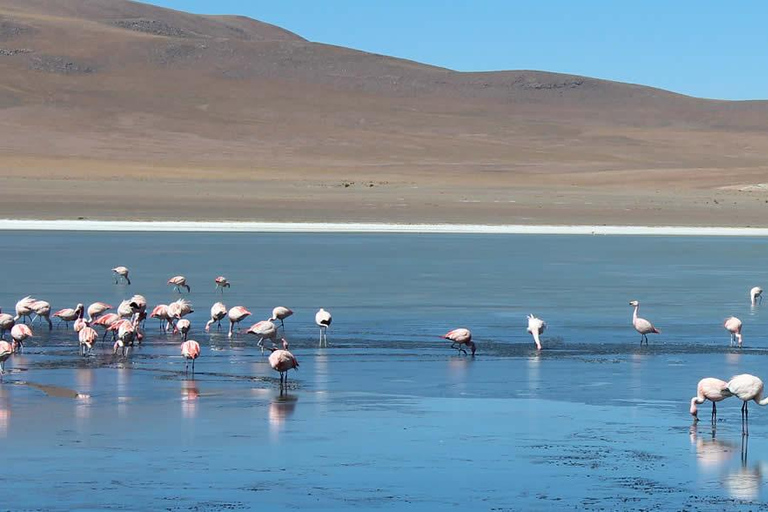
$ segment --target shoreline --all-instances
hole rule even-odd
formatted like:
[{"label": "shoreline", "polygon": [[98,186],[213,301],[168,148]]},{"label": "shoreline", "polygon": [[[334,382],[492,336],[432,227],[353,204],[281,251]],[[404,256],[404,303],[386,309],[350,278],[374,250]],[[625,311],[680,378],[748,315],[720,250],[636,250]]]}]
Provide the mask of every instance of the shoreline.
[{"label": "shoreline", "polygon": [[544,235],[627,235],[650,236],[735,236],[768,237],[768,228],[704,227],[670,226],[639,226],[553,225],[494,225],[472,224],[406,224],[384,223],[355,223],[249,222],[131,221],[59,220],[28,220],[0,219],[0,231],[100,231],[123,232],[221,232],[244,233],[363,233],[466,234],[521,234]]}]

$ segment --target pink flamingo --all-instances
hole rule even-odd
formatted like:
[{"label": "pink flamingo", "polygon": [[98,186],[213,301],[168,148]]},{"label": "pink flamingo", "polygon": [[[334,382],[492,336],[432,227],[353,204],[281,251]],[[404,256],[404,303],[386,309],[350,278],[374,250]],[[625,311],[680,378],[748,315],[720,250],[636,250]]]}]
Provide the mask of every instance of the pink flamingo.
[{"label": "pink flamingo", "polygon": [[332,321],[332,317],[330,313],[322,308],[315,314],[315,323],[319,326],[320,330],[320,339],[319,346],[323,346],[324,343],[327,348],[327,328],[331,325]]},{"label": "pink flamingo", "polygon": [[195,361],[200,355],[200,346],[198,342],[193,340],[184,341],[181,345],[181,354],[185,359],[185,374],[188,370],[189,361],[191,360],[192,364],[192,373],[194,373]]},{"label": "pink flamingo", "polygon": [[92,328],[87,326],[80,330],[78,334],[79,342],[81,350],[81,355],[84,357],[92,352],[93,346],[95,342],[98,338],[98,333]]},{"label": "pink flamingo", "polygon": [[651,324],[651,322],[643,318],[638,317],[639,301],[633,300],[628,304],[634,307],[633,318],[633,326],[637,332],[641,334],[641,346],[644,340],[647,346],[648,343],[647,334],[653,333],[660,334],[661,332]]},{"label": "pink flamingo", "polygon": [[132,306],[134,310],[139,310],[137,311],[145,312],[147,307],[147,299],[142,295],[136,294],[131,297],[130,301]]},{"label": "pink flamingo", "polygon": [[[84,328],[89,326],[88,322],[81,316],[74,321],[73,326],[74,331],[78,333]],[[94,323],[98,322],[102,317],[98,318]]]},{"label": "pink flamingo", "polygon": [[533,314],[529,314],[528,319],[528,325],[527,332],[532,334],[537,350],[541,350],[542,346],[540,342],[540,336],[545,330],[547,326],[544,321],[536,317]]},{"label": "pink flamingo", "polygon": [[245,307],[239,306],[235,306],[229,310],[228,315],[230,322],[230,326],[229,330],[228,337],[232,338],[234,325],[237,324],[252,314]]},{"label": "pink flamingo", "polygon": [[13,342],[12,346],[14,351],[21,351],[23,348],[23,344],[26,339],[33,337],[33,333],[29,326],[25,324],[15,324],[11,330],[11,335]]},{"label": "pink flamingo", "polygon": [[697,408],[697,404],[701,404],[708,400],[712,402],[711,422],[715,425],[717,416],[716,403],[733,395],[728,389],[728,383],[722,380],[715,378],[702,378],[697,385],[697,395],[691,399],[690,413],[694,418],[694,422],[698,422]]},{"label": "pink flamingo", "polygon": [[272,349],[272,352],[269,357],[269,363],[273,370],[279,372],[280,376],[280,387],[282,391],[287,384],[287,372],[291,369],[298,369],[299,363],[293,354],[287,350],[283,349]]},{"label": "pink flamingo", "polygon": [[77,304],[76,308],[67,308],[56,311],[52,316],[57,318],[65,323],[65,328],[68,328],[68,323],[75,321],[82,316],[84,309],[83,304]]},{"label": "pink flamingo", "polygon": [[274,346],[276,342],[277,329],[276,325],[270,320],[266,320],[258,322],[250,327],[246,332],[247,333],[259,336],[259,340],[257,344],[261,349],[262,353],[264,352],[263,339],[269,339]]},{"label": "pink flamingo", "polygon": [[225,288],[229,288],[231,285],[228,281],[226,277],[222,276],[219,276],[215,278],[215,285],[216,283],[215,291],[219,291],[220,290],[223,294],[223,289]]},{"label": "pink flamingo", "polygon": [[126,299],[126,300],[121,301],[116,311],[119,317],[129,319],[133,317],[137,310],[132,306],[134,305],[130,300]]},{"label": "pink flamingo", "polygon": [[129,347],[133,347],[134,340],[138,338],[140,342],[141,339],[137,330],[138,323],[140,322],[140,315],[136,315],[132,321],[124,320],[117,322],[120,324],[117,331],[117,339],[113,347],[113,353],[116,354],[120,348],[122,351],[122,355],[125,356]]},{"label": "pink flamingo", "polygon": [[39,300],[32,303],[32,309],[35,311],[36,315],[32,322],[33,324],[38,318],[42,318],[46,320],[49,326],[49,330],[52,330],[52,322],[50,318],[51,309],[51,305],[45,301]]},{"label": "pink flamingo", "polygon": [[188,294],[192,291],[188,284],[185,276],[179,275],[180,276],[175,276],[169,279],[167,283],[169,285],[173,285],[176,292],[181,293],[180,288],[186,288]]},{"label": "pink flamingo", "polygon": [[762,302],[762,297],[763,289],[757,286],[753,287],[750,291],[750,296],[751,306],[755,306],[759,299],[759,301],[760,305]]},{"label": "pink flamingo", "polygon": [[11,330],[15,323],[14,317],[11,315],[6,313],[2,313],[2,310],[0,310],[0,340],[4,339],[5,333]]},{"label": "pink flamingo", "polygon": [[127,285],[131,284],[129,277],[129,269],[124,266],[118,266],[112,269],[112,270],[115,275],[115,284],[118,284],[121,279],[126,281]]},{"label": "pink flamingo", "polygon": [[7,359],[11,356],[13,352],[13,348],[11,344],[6,341],[0,341],[0,376],[5,374],[4,364]]},{"label": "pink flamingo", "polygon": [[[106,338],[109,332],[115,333],[117,331],[111,331],[110,327],[122,319],[115,313],[106,313],[93,321],[92,325],[97,326],[97,325],[105,328],[104,334],[102,338],[102,343]],[[81,323],[80,328],[81,329],[89,324],[81,318],[76,321],[75,326],[75,330],[79,331],[78,327],[78,323]]]},{"label": "pink flamingo", "polygon": [[94,320],[96,318],[108,310],[112,309],[112,306],[103,302],[94,302],[87,308],[88,320],[91,324]]},{"label": "pink flamingo", "polygon": [[465,328],[457,328],[444,335],[443,338],[452,341],[451,348],[457,349],[460,352],[467,354],[466,350],[461,345],[466,345],[471,351],[473,357],[476,351],[476,345],[472,340],[472,336],[470,330]]},{"label": "pink flamingo", "polygon": [[17,322],[20,320],[24,321],[25,318],[30,320],[30,324],[32,320],[32,313],[34,313],[33,305],[37,301],[33,297],[27,296],[17,302],[15,308],[16,312],[16,316],[14,317],[14,321]]},{"label": "pink flamingo", "polygon": [[184,341],[188,340],[187,339],[188,335],[191,325],[190,320],[181,318],[177,322],[176,327],[177,331],[181,333]]},{"label": "pink flamingo", "polygon": [[742,433],[749,436],[748,427],[748,403],[751,399],[761,406],[768,405],[768,397],[764,398],[763,395],[764,386],[762,380],[755,376],[748,374],[742,374],[733,377],[727,384],[727,389],[732,395],[736,396],[744,402],[742,408]]},{"label": "pink flamingo", "polygon": [[742,321],[735,317],[731,316],[725,320],[724,325],[723,323],[725,329],[730,332],[730,346],[733,346],[735,341],[738,340],[738,347],[741,348],[743,339],[742,336]]},{"label": "pink flamingo", "polygon": [[168,305],[160,304],[155,307],[150,314],[150,318],[156,318],[160,320],[161,331],[166,332],[166,323],[170,322],[170,316],[168,310]]},{"label": "pink flamingo", "polygon": [[217,323],[219,328],[221,327],[220,322],[227,314],[227,309],[225,305],[220,302],[216,302],[211,308],[210,312],[211,314],[211,319],[206,323],[205,330],[207,333],[210,329],[210,327],[213,323]]},{"label": "pink flamingo", "polygon": [[284,331],[284,320],[292,315],[293,311],[286,307],[278,306],[273,309],[272,315],[268,320],[274,322],[280,319],[281,325]]}]

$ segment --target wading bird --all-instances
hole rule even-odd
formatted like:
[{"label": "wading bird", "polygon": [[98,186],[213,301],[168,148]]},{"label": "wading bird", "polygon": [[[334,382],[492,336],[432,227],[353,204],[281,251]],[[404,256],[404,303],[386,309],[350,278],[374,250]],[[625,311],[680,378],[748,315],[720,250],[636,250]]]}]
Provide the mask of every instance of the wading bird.
[{"label": "wading bird", "polygon": [[547,326],[544,321],[536,317],[532,314],[528,314],[528,325],[527,332],[532,335],[538,351],[542,349],[540,341],[540,336],[545,330]]},{"label": "wading bird", "polygon": [[188,370],[189,361],[191,360],[192,364],[192,373],[194,373],[195,365],[195,360],[199,357],[200,353],[200,346],[198,342],[193,340],[184,341],[181,345],[181,354],[185,359],[185,374]]},{"label": "wading bird", "polygon": [[444,335],[443,338],[452,341],[451,348],[457,349],[461,353],[467,354],[467,353],[463,346],[468,347],[471,351],[473,357],[476,351],[476,346],[472,339],[472,335],[469,329],[463,328],[459,328],[451,331]]},{"label": "wading bird", "polygon": [[281,327],[285,330],[284,325],[284,319],[289,317],[294,313],[291,309],[281,306],[273,308],[272,315],[268,320],[274,322],[279,319],[281,323]]},{"label": "wading bird", "polygon": [[12,348],[14,352],[23,350],[24,341],[29,338],[33,337],[33,333],[30,327],[25,324],[15,324],[11,330]]},{"label": "wading bird", "polygon": [[191,325],[190,320],[181,318],[177,321],[176,326],[176,330],[181,333],[183,340],[186,342]]},{"label": "wading bird", "polygon": [[81,351],[81,355],[84,357],[92,353],[93,346],[95,342],[98,338],[98,333],[92,328],[87,326],[79,331],[78,336]]},{"label": "wading bird", "polygon": [[76,308],[73,309],[69,308],[62,309],[53,313],[53,317],[59,318],[60,322],[65,322],[65,328],[69,328],[68,327],[69,322],[73,322],[82,317],[84,309],[84,304],[77,304]]},{"label": "wading bird", "polygon": [[88,322],[91,323],[97,318],[105,312],[113,308],[112,306],[103,302],[94,302],[87,308]]},{"label": "wading bird", "polygon": [[331,325],[332,321],[332,317],[330,313],[322,308],[315,314],[315,323],[319,326],[320,330],[320,337],[319,346],[327,346],[327,328]]},{"label": "wading bird", "polygon": [[733,395],[728,389],[728,383],[722,380],[715,378],[702,378],[697,385],[697,395],[691,399],[690,409],[690,413],[694,418],[695,422],[699,422],[697,404],[701,404],[708,400],[712,402],[711,422],[715,425],[717,416],[716,403]]},{"label": "wading bird", "polygon": [[32,323],[39,318],[46,320],[49,326],[49,330],[52,330],[53,325],[50,317],[51,309],[51,305],[45,301],[39,300],[32,303],[32,308],[36,315]]},{"label": "wading bird", "polygon": [[284,389],[287,384],[287,372],[291,369],[298,369],[299,363],[293,354],[287,350],[283,349],[272,349],[272,352],[269,357],[269,363],[273,370],[279,372],[280,376],[280,386],[281,390]]},{"label": "wading bird", "polygon": [[7,359],[12,355],[13,351],[12,345],[6,341],[0,341],[0,376],[5,374],[4,364]]},{"label": "wading bird", "polygon": [[651,322],[643,318],[638,317],[639,301],[633,300],[628,304],[634,307],[633,318],[633,326],[637,332],[641,334],[641,346],[644,340],[647,346],[648,343],[647,334],[654,333],[658,334],[661,332],[651,324]]},{"label": "wading bird", "polygon": [[215,278],[215,291],[221,291],[223,294],[223,290],[224,288],[228,288],[231,286],[226,277],[222,276],[219,276]]},{"label": "wading bird", "polygon": [[230,322],[228,337],[232,337],[233,333],[234,325],[237,324],[252,314],[245,307],[239,306],[235,306],[229,310],[228,315]]},{"label": "wading bird", "polygon": [[764,385],[761,379],[755,376],[748,374],[743,374],[733,377],[727,384],[727,388],[730,393],[743,401],[743,405],[741,410],[742,416],[742,434],[749,435],[748,422],[748,403],[751,399],[760,406],[768,405],[768,397],[764,398],[763,395]]},{"label": "wading bird", "polygon": [[169,285],[173,285],[175,292],[181,293],[180,288],[186,288],[188,294],[192,291],[188,284],[185,276],[179,275],[180,276],[175,276],[169,279],[167,283]]},{"label": "wading bird", "polygon": [[16,316],[14,317],[14,321],[17,322],[21,319],[23,323],[27,323],[25,319],[29,319],[30,323],[32,320],[32,315],[34,312],[33,306],[36,301],[33,297],[27,296],[17,302],[15,306]]},{"label": "wading bird", "polygon": [[750,295],[751,305],[755,306],[757,302],[762,303],[762,297],[763,289],[757,286],[753,287],[750,291]]},{"label": "wading bird", "polygon": [[212,318],[206,323],[205,330],[207,333],[210,329],[210,327],[213,323],[217,323],[217,328],[221,327],[220,321],[227,315],[227,309],[225,305],[221,302],[217,302],[212,305],[210,312]]},{"label": "wading bird", "polygon": [[11,328],[15,325],[15,321],[13,316],[9,314],[3,313],[0,309],[0,340],[4,339],[5,333],[11,330]]},{"label": "wading bird", "polygon": [[266,321],[261,321],[251,326],[251,327],[245,332],[259,337],[257,344],[261,349],[262,353],[264,352],[263,339],[269,339],[274,346],[276,342],[277,329],[276,325],[270,320],[264,320]]},{"label": "wading bird", "polygon": [[735,317],[731,316],[725,320],[724,324],[724,328],[730,333],[730,346],[734,346],[734,342],[738,341],[738,347],[742,347],[742,321]]},{"label": "wading bird", "polygon": [[118,284],[120,280],[124,280],[128,285],[132,284],[129,278],[129,269],[124,266],[118,266],[112,269],[112,270],[115,275],[115,284]]},{"label": "wading bird", "polygon": [[168,309],[168,305],[163,304],[159,304],[154,308],[150,314],[150,318],[157,318],[160,322],[161,331],[166,332],[166,325],[170,320]]}]

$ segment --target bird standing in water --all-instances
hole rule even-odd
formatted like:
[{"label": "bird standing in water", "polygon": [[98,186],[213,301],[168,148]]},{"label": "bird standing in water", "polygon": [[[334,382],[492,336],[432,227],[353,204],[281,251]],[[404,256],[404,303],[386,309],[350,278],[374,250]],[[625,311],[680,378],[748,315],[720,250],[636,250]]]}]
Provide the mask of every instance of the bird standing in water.
[{"label": "bird standing in water", "polygon": [[131,283],[129,276],[129,269],[124,266],[118,266],[112,269],[112,270],[115,275],[115,284],[118,284],[120,280],[124,280],[129,286]]},{"label": "bird standing in water", "polygon": [[472,357],[474,356],[476,351],[476,346],[472,339],[472,335],[469,329],[463,328],[459,328],[451,331],[444,335],[443,338],[453,342],[452,343],[451,347],[466,355],[467,353],[463,346],[465,346],[471,350]]},{"label": "bird standing in water", "polygon": [[644,340],[647,346],[648,340],[647,334],[655,333],[658,334],[661,332],[652,325],[651,322],[643,318],[638,317],[639,301],[633,300],[628,304],[634,307],[633,318],[633,326],[637,332],[641,334],[641,346]]},{"label": "bird standing in water", "polygon": [[706,400],[710,400],[712,404],[711,422],[715,425],[717,416],[716,403],[733,395],[728,389],[728,383],[722,380],[714,378],[702,378],[697,385],[697,395],[691,399],[690,414],[694,417],[694,421],[698,423],[697,404],[703,404]]}]

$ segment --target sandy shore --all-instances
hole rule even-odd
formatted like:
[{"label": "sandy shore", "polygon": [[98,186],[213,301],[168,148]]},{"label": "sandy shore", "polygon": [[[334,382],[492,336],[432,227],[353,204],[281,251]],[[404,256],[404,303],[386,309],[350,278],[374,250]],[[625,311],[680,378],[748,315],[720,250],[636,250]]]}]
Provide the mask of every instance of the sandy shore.
[{"label": "sandy shore", "polygon": [[600,226],[578,225],[510,225],[450,224],[402,224],[380,223],[290,223],[268,222],[230,222],[116,221],[26,220],[0,219],[0,230],[107,231],[136,232],[230,232],[297,233],[422,233],[445,234],[539,234],[562,235],[644,235],[667,236],[746,236],[759,237],[768,236],[768,228],[687,227],[683,226]]}]

